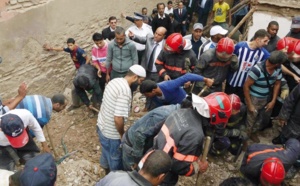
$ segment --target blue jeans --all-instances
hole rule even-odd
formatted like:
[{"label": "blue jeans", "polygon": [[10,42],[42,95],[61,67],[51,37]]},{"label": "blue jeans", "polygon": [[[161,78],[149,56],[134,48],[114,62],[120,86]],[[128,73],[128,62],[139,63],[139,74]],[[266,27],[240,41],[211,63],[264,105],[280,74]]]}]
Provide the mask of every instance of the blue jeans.
[{"label": "blue jeans", "polygon": [[119,138],[118,140],[106,138],[101,132],[97,125],[97,131],[99,138],[100,143],[102,148],[102,153],[100,157],[100,163],[101,167],[105,169],[109,169],[110,171],[121,170],[122,170],[122,151],[120,147],[121,143],[121,141]]}]

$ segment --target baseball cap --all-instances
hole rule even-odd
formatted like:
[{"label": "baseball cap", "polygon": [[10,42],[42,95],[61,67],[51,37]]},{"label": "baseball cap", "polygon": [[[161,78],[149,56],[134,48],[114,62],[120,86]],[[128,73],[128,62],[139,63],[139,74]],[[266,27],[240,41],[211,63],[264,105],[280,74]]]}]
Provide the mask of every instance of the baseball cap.
[{"label": "baseball cap", "polygon": [[144,68],[140,65],[134,65],[130,67],[129,70],[130,70],[135,74],[138,76],[142,77],[146,77],[146,72]]},{"label": "baseball cap", "polygon": [[200,23],[195,23],[193,26],[193,30],[195,30],[199,29],[203,30],[203,25]]},{"label": "baseball cap", "polygon": [[228,31],[220,26],[218,25],[213,26],[210,30],[210,36],[213,36],[218,34],[225,35],[229,32]]},{"label": "baseball cap", "polygon": [[38,155],[31,159],[27,161],[23,170],[21,173],[20,177],[20,181],[21,185],[28,186],[39,186],[37,185],[46,186],[53,186],[55,183],[57,175],[57,169],[54,158],[53,157],[50,153],[45,153]]},{"label": "baseball cap", "polygon": [[210,114],[209,107],[207,103],[203,98],[198,96],[194,94],[192,94],[192,102],[193,108],[196,108],[197,112],[204,117],[209,118],[210,118]]},{"label": "baseball cap", "polygon": [[296,16],[292,18],[292,23],[291,28],[300,28],[300,16]]},{"label": "baseball cap", "polygon": [[12,147],[16,148],[20,148],[24,146],[28,143],[29,138],[23,122],[20,117],[14,114],[6,114],[1,117],[1,129],[10,143]]},{"label": "baseball cap", "polygon": [[143,16],[142,16],[135,14],[134,16],[134,20],[143,20]]}]

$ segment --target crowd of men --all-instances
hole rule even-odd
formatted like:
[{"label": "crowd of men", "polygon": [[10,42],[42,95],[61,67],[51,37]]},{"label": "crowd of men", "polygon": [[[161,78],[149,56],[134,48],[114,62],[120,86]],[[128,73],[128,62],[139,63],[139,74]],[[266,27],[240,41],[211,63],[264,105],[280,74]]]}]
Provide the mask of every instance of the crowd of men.
[{"label": "crowd of men", "polygon": [[[300,141],[300,123],[297,114],[300,109],[300,16],[293,17],[290,31],[285,38],[278,38],[279,23],[272,20],[266,28],[257,30],[250,41],[234,41],[226,36],[233,19],[237,22],[247,13],[249,7],[240,9],[237,14],[232,15],[228,4],[222,0],[215,3],[211,0],[183,0],[157,4],[151,15],[147,15],[147,8],[143,8],[141,13],[135,12],[133,16],[120,15],[133,23],[127,30],[117,24],[118,18],[111,15],[108,27],[92,35],[93,45],[90,56],[74,42],[73,38],[67,39],[67,47],[53,47],[48,44],[43,46],[46,51],[64,51],[69,53],[76,69],[76,74],[73,80],[72,103],[68,111],[78,108],[82,105],[86,106],[92,117],[98,113],[97,130],[101,147],[100,165],[107,175],[95,185],[176,185],[180,176],[189,176],[205,172],[210,164],[202,156],[205,136],[210,136],[212,141],[209,147],[210,155],[217,156],[228,152],[237,157],[245,150],[245,154],[240,169],[245,178],[229,178],[220,185],[279,185],[287,178],[292,178],[299,169]],[[56,178],[56,166],[44,136],[42,128],[49,122],[53,110],[59,112],[66,107],[67,101],[64,95],[56,94],[51,99],[40,95],[27,95],[27,85],[23,82],[18,89],[18,95],[13,99],[0,101],[0,172],[0,181],[4,180],[6,185],[54,185]],[[146,97],[145,114],[125,131],[125,126],[131,110],[132,96],[136,90]],[[272,125],[272,119],[278,119],[283,128],[280,134],[272,140],[273,145],[260,144],[259,132]],[[201,35],[205,25],[210,25],[210,39]],[[41,142],[44,154],[39,154],[40,150],[33,140],[36,136],[36,141]],[[25,164],[24,170],[13,172],[19,164]],[[189,26],[195,13],[198,17],[197,23]],[[255,143],[248,145],[250,141]]]}]

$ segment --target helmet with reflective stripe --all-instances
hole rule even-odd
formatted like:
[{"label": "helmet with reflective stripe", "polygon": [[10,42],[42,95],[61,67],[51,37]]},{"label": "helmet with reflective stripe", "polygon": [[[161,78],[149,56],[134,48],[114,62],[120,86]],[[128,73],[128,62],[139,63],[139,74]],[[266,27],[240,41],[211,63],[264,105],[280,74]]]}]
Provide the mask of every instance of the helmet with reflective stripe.
[{"label": "helmet with reflective stripe", "polygon": [[294,47],[296,43],[299,40],[291,37],[285,37],[281,39],[277,42],[277,50],[282,50],[286,48],[287,46],[287,54],[291,54],[289,53],[293,52]]},{"label": "helmet with reflective stripe", "polygon": [[281,160],[279,158],[275,157],[271,157],[266,159],[265,159],[262,166],[261,171],[260,179],[263,185],[264,185],[264,181],[265,182],[272,184],[279,185],[284,180],[285,176],[285,170]]},{"label": "helmet with reflective stripe", "polygon": [[216,47],[216,51],[221,53],[226,52],[228,54],[232,54],[234,50],[234,44],[233,40],[227,37],[224,37],[226,38],[222,38],[217,44]]},{"label": "helmet with reflective stripe", "polygon": [[165,50],[169,52],[174,52],[181,53],[185,45],[185,39],[183,39],[182,35],[178,33],[174,33],[169,36],[168,37],[166,40],[165,44],[164,49]]},{"label": "helmet with reflective stripe", "polygon": [[231,115],[232,107],[229,96],[226,94],[222,92],[216,92],[204,97],[204,99],[207,103],[209,107],[210,117],[210,124],[215,125],[220,124],[222,123],[226,125],[228,122],[228,120]]},{"label": "helmet with reflective stripe", "polygon": [[231,95],[227,95],[229,96],[233,111],[234,110],[240,110],[241,105],[241,101],[239,97],[240,96],[238,96],[235,94],[229,94]]}]

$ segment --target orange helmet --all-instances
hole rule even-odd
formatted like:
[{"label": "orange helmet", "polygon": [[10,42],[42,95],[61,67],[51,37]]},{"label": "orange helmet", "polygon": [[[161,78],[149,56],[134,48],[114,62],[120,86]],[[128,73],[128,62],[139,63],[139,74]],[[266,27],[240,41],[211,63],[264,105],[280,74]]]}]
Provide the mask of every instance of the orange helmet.
[{"label": "orange helmet", "polygon": [[228,54],[232,54],[234,50],[234,44],[233,40],[227,37],[224,37],[226,38],[222,38],[217,44],[216,47],[216,51],[221,53],[226,52]]},{"label": "orange helmet", "polygon": [[230,94],[229,96],[228,94],[232,107],[232,109],[236,110],[240,110],[241,105],[241,101],[239,97],[240,96],[238,96],[235,94]]},{"label": "orange helmet", "polygon": [[226,125],[228,122],[229,117],[230,119],[232,107],[229,96],[226,94],[222,92],[217,92],[210,94],[203,98],[207,103],[209,107],[210,117],[210,124],[215,125],[223,123]]},{"label": "orange helmet", "polygon": [[165,50],[169,52],[172,52],[181,53],[186,43],[185,39],[183,38],[181,34],[177,33],[174,33],[167,37],[165,44],[164,49]]},{"label": "orange helmet", "polygon": [[288,47],[287,52],[288,55],[289,53],[290,55],[291,51],[292,53],[295,45],[295,43],[299,40],[291,37],[285,37],[281,39],[277,42],[277,50],[281,50],[286,48],[287,47]]},{"label": "orange helmet", "polygon": [[281,160],[279,158],[275,157],[271,157],[266,159],[265,159],[262,166],[261,171],[260,179],[262,183],[265,182],[278,185],[279,184],[284,180],[285,176],[285,170]]}]

